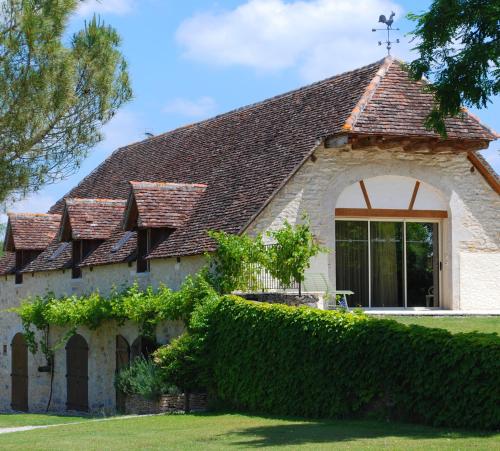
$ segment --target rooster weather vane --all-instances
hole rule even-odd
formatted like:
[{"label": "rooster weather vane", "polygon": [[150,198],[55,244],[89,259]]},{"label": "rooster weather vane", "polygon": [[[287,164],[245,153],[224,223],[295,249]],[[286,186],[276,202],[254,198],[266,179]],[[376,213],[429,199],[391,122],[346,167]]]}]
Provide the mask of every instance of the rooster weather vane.
[{"label": "rooster weather vane", "polygon": [[373,28],[371,32],[382,31],[387,31],[387,41],[378,41],[378,45],[380,46],[384,43],[386,45],[387,52],[390,57],[392,45],[394,43],[400,43],[399,39],[397,39],[394,42],[390,40],[390,31],[399,31],[399,28],[392,28],[392,23],[393,25],[395,13],[392,11],[388,20],[385,15],[380,15],[378,22],[386,25],[386,28],[382,28],[378,29]]}]

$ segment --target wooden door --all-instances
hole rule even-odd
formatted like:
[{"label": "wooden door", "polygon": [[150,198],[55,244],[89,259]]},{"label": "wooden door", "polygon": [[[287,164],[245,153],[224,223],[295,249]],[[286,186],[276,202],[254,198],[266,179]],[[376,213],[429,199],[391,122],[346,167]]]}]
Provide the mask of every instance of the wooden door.
[{"label": "wooden door", "polygon": [[67,410],[88,411],[88,346],[86,341],[81,335],[75,334],[68,342],[66,347],[67,383]]},{"label": "wooden door", "polygon": [[[124,368],[128,367],[130,362],[130,347],[126,339],[120,335],[116,335],[116,373],[117,373]],[[125,412],[125,396],[120,390],[116,389],[116,408],[118,412]]]},{"label": "wooden door", "polygon": [[11,364],[11,406],[14,411],[28,411],[28,351],[26,342],[22,334],[18,333],[14,337],[11,344],[12,357]]}]

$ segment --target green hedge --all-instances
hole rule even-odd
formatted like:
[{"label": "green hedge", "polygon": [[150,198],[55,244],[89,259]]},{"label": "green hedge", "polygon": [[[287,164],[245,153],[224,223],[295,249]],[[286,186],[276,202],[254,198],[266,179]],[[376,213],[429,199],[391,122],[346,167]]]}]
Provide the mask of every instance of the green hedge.
[{"label": "green hedge", "polygon": [[385,415],[402,420],[443,426],[494,429],[500,427],[500,338],[495,334],[470,333],[453,335],[445,330],[403,325],[392,320],[373,319],[363,315],[254,303],[227,296],[220,301],[207,304],[192,317],[192,332],[202,337],[210,373],[210,390],[225,407],[280,414],[314,417],[343,417],[368,414]]}]

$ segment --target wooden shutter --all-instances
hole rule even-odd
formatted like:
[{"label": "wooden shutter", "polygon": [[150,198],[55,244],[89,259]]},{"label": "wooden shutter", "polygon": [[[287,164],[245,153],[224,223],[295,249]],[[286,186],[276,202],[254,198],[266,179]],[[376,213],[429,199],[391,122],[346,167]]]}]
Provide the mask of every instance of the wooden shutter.
[{"label": "wooden shutter", "polygon": [[12,359],[11,364],[11,406],[14,411],[28,411],[28,351],[26,342],[22,334],[18,333],[14,337],[11,344]]}]

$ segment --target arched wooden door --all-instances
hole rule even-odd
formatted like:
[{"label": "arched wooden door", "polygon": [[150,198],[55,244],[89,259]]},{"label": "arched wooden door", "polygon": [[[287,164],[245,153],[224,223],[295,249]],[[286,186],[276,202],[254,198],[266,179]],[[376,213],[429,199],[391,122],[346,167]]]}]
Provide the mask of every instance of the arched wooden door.
[{"label": "arched wooden door", "polygon": [[88,411],[88,346],[86,340],[80,335],[76,334],[70,338],[66,346],[67,392],[67,410]]},{"label": "arched wooden door", "polygon": [[11,344],[12,357],[11,364],[11,406],[14,411],[28,411],[28,351],[26,342],[22,334],[18,333],[14,337]]},{"label": "arched wooden door", "polygon": [[[126,339],[120,335],[116,335],[116,373],[117,373],[124,368],[128,367],[130,362],[130,347]],[[125,396],[120,390],[116,389],[116,407],[117,411],[121,412],[125,412]]]}]

